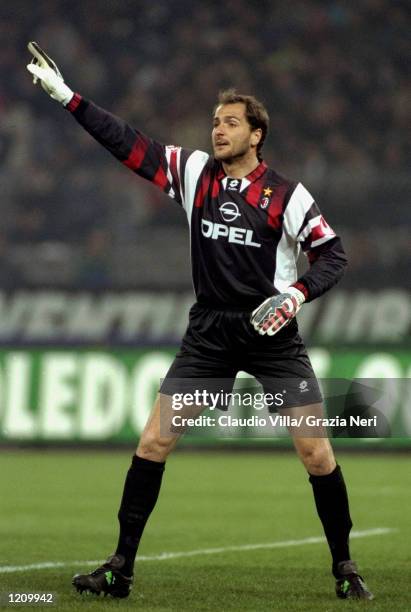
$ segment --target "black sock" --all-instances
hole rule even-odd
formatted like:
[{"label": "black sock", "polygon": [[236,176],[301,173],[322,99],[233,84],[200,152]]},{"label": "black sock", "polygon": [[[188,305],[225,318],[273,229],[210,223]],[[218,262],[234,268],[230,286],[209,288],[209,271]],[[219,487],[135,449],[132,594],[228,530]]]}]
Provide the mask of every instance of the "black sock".
[{"label": "black sock", "polygon": [[133,574],[133,568],[138,547],[145,525],[156,503],[158,497],[166,462],[155,462],[134,455],[131,466],[127,473],[118,517],[120,525],[120,533],[116,553],[125,557],[126,562],[121,571],[124,575],[129,576]]},{"label": "black sock", "polygon": [[349,535],[352,525],[349,510],[349,506],[347,492],[343,476],[339,465],[337,465],[333,472],[324,476],[310,475],[309,480],[312,485],[317,511],[323,526],[333,560],[333,575],[338,578],[337,566],[339,562],[350,559],[349,546]]}]

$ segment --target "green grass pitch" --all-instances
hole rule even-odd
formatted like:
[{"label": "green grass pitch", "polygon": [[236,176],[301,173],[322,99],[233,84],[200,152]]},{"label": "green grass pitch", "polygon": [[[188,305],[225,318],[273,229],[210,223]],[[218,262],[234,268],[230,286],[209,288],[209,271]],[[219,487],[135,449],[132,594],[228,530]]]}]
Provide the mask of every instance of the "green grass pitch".
[{"label": "green grass pitch", "polygon": [[[3,451],[1,462],[1,518],[0,531],[1,551],[0,572],[2,607],[12,609],[4,601],[8,592],[54,592],[56,597],[56,606],[30,606],[30,609],[83,610],[208,611],[214,610],[261,611],[276,610],[326,612],[368,608],[374,611],[411,610],[410,586],[411,582],[410,516],[411,496],[409,458],[405,455],[339,455],[350,492],[354,529],[365,530],[382,527],[396,529],[391,533],[352,540],[352,553],[376,598],[373,602],[345,602],[335,598],[328,549],[324,543],[299,544],[275,548],[227,551],[157,560],[147,558],[164,552],[178,552],[298,540],[323,534],[315,512],[311,489],[303,468],[293,453],[219,452],[178,452],[168,460],[159,502],[147,527],[139,552],[146,557],[137,563],[134,589],[129,599],[120,601],[76,594],[71,586],[71,575],[83,570],[91,570],[81,562],[105,558],[115,547],[117,532],[116,513],[131,452],[35,451]],[[59,567],[4,572],[3,567],[62,561]]]}]

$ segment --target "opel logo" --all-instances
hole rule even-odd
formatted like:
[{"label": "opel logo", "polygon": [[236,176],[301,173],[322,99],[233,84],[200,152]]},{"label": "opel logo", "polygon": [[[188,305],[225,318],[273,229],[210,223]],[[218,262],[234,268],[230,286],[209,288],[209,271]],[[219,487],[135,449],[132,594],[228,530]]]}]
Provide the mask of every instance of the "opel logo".
[{"label": "opel logo", "polygon": [[233,202],[224,202],[219,208],[222,217],[225,222],[232,222],[242,215],[241,214],[237,205]]}]

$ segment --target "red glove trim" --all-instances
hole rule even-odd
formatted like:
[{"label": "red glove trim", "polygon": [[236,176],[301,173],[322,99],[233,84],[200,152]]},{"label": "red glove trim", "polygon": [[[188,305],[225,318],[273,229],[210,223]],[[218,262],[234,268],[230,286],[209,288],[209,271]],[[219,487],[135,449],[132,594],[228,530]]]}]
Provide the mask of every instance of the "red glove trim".
[{"label": "red glove trim", "polygon": [[79,105],[82,99],[81,95],[75,92],[72,98],[68,104],[66,105],[66,109],[71,112],[75,111]]},{"label": "red glove trim", "polygon": [[292,285],[294,287],[303,293],[306,299],[307,300],[309,296],[308,290],[306,286],[302,283],[298,281]]}]

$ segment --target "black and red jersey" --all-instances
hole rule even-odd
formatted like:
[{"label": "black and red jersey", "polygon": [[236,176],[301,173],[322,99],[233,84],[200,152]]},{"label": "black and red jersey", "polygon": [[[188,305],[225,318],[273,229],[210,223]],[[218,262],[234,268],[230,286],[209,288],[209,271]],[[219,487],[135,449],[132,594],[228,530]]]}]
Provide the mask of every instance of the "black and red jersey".
[{"label": "black and red jersey", "polygon": [[[198,302],[211,307],[251,310],[269,296],[284,291],[293,284],[306,294],[307,301],[316,298],[335,284],[342,276],[347,262],[340,240],[324,219],[312,196],[302,184],[288,181],[261,162],[253,172],[241,179],[226,176],[221,163],[205,152],[161,144],[149,138],[117,117],[76,94],[67,107],[82,126],[118,159],[137,174],[152,182],[183,207],[186,212],[190,231],[193,283]],[[298,279],[296,263],[301,248],[310,262],[309,270]]]}]

